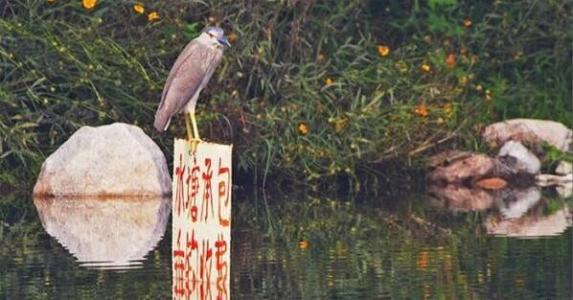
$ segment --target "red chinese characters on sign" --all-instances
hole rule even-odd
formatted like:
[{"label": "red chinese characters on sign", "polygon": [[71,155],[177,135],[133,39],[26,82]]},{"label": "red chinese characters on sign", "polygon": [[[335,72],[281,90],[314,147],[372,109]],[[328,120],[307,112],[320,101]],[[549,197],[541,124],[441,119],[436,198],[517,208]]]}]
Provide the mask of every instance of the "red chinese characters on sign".
[{"label": "red chinese characters on sign", "polygon": [[[188,167],[188,177],[186,182],[187,184],[187,195],[188,199],[186,207],[189,213],[189,217],[193,223],[197,221],[197,214],[198,210],[197,205],[197,196],[199,192],[199,177],[200,169],[197,164],[197,160],[194,156],[192,166]],[[190,202],[190,209],[188,206]]]},{"label": "red chinese characters on sign", "polygon": [[208,217],[209,208],[211,208],[211,215],[213,215],[213,198],[211,184],[212,177],[211,162],[211,158],[205,158],[205,170],[202,174],[203,184],[204,185],[202,203],[201,216],[205,216],[204,220],[207,221]]},{"label": "red chinese characters on sign", "polygon": [[196,152],[190,153],[187,142],[178,139],[175,144],[175,153],[174,157],[178,158],[174,166],[173,199],[173,230],[172,253],[173,295],[173,299],[229,299],[230,269],[231,187],[231,146],[202,143],[198,145]]},{"label": "red chinese characters on sign", "polygon": [[181,212],[182,204],[184,198],[183,189],[183,178],[185,170],[183,166],[183,156],[184,155],[180,154],[179,159],[179,164],[180,165],[175,168],[175,175],[174,177],[176,181],[175,196],[175,203],[174,208],[176,209],[176,213],[179,215]]},{"label": "red chinese characters on sign", "polygon": [[219,224],[222,226],[230,226],[230,215],[223,216],[222,212],[226,207],[230,211],[229,205],[230,199],[230,191],[229,191],[231,179],[231,175],[229,167],[223,167],[221,158],[219,159],[218,176],[219,181],[218,192],[218,210]]},{"label": "red chinese characters on sign", "polygon": [[227,251],[227,242],[224,240],[222,235],[220,235],[215,243],[216,252],[215,253],[215,258],[217,274],[217,289],[224,290],[226,295],[226,282],[228,274],[228,265],[224,258]]}]

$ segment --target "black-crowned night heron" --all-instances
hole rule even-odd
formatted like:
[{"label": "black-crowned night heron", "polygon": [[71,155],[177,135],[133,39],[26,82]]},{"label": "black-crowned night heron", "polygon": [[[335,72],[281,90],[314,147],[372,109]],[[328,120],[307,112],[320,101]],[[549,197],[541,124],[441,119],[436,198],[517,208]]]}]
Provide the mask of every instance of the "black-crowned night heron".
[{"label": "black-crowned night heron", "polygon": [[[178,113],[184,113],[186,125],[189,141],[193,150],[201,140],[199,134],[195,117],[195,108],[200,93],[211,77],[215,69],[221,62],[224,48],[230,45],[221,28],[217,27],[206,27],[198,37],[189,42],[177,59],[171,69],[164,87],[161,101],[155,115],[154,127],[160,132],[164,132],[168,127],[172,117]],[[192,132],[189,122],[189,117],[192,125]]]}]

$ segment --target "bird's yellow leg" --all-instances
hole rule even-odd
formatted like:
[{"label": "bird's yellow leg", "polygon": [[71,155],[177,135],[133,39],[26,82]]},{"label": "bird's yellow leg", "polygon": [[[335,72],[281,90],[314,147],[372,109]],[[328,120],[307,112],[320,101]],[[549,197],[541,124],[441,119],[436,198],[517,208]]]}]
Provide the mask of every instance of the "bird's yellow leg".
[{"label": "bird's yellow leg", "polygon": [[185,122],[188,138],[189,142],[190,141],[193,139],[193,135],[190,124],[190,120],[186,114],[185,116]]},{"label": "bird's yellow leg", "polygon": [[194,150],[193,147],[193,135],[189,117],[186,113],[184,116],[187,133],[188,137],[188,141],[190,144],[192,150]]},{"label": "bird's yellow leg", "polygon": [[191,147],[191,151],[193,152],[196,150],[197,146],[201,141],[199,134],[197,125],[194,112],[189,113],[189,114],[193,131],[193,138],[190,139]]},{"label": "bird's yellow leg", "polygon": [[197,123],[195,118],[195,114],[193,113],[191,113],[191,120],[193,128],[193,134],[196,140],[201,141],[199,134]]}]

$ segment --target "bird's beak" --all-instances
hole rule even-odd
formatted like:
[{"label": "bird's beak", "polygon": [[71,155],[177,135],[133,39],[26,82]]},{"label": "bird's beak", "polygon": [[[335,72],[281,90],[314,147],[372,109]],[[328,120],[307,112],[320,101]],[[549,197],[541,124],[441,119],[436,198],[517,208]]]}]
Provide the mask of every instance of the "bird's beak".
[{"label": "bird's beak", "polygon": [[218,42],[222,45],[229,47],[231,47],[231,45],[225,36],[221,37],[223,38],[218,39]]}]

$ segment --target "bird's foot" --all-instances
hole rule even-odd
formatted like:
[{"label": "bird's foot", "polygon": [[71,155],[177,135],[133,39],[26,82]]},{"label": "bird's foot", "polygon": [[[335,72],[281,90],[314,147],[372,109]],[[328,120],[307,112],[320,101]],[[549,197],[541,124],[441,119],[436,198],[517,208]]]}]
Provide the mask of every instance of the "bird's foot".
[{"label": "bird's foot", "polygon": [[198,144],[204,141],[200,140],[202,139],[195,138],[191,138],[189,139],[190,151],[193,153],[195,153],[197,149]]}]

